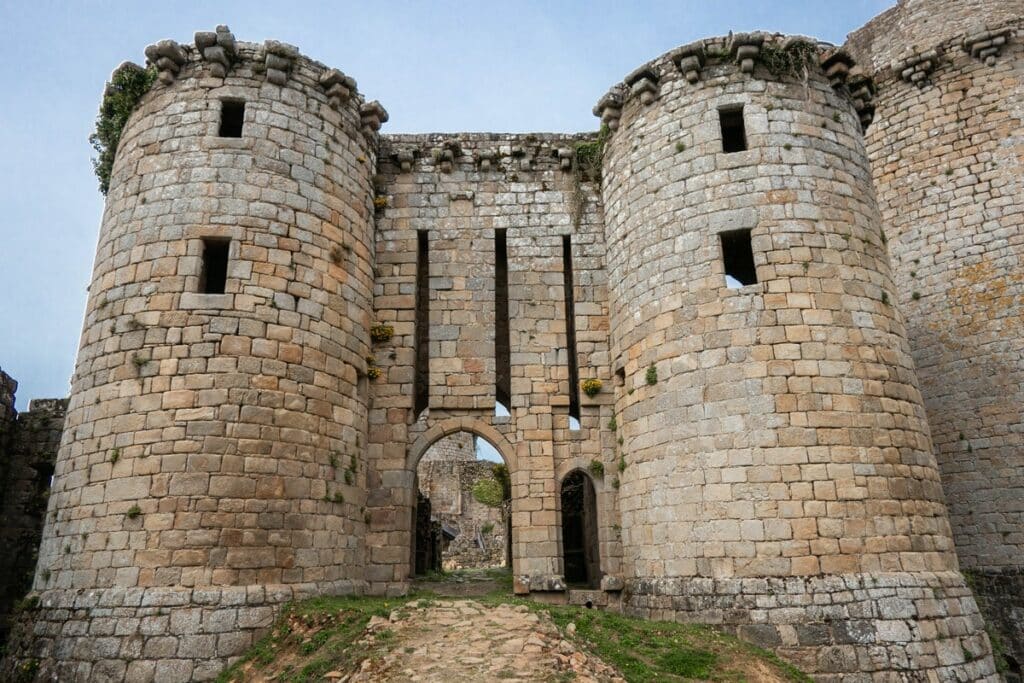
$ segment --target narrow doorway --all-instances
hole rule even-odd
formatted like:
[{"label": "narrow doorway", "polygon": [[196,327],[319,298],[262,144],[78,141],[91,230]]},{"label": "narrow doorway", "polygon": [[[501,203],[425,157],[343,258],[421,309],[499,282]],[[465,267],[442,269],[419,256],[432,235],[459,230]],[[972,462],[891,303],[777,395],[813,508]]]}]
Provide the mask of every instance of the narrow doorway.
[{"label": "narrow doorway", "polygon": [[584,585],[595,589],[600,583],[600,565],[597,522],[596,494],[591,480],[584,472],[577,470],[564,477],[561,488],[562,539],[565,579],[569,585]]}]

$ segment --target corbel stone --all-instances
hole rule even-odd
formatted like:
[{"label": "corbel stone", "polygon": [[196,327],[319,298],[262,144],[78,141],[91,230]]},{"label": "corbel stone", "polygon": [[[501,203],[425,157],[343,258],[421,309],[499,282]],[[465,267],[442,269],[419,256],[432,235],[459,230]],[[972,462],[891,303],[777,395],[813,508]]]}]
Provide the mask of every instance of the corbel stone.
[{"label": "corbel stone", "polygon": [[224,78],[236,58],[236,38],[226,25],[218,25],[215,31],[196,32],[194,36],[195,45],[203,60],[210,63],[210,75],[219,78]]},{"label": "corbel stone", "polygon": [[468,201],[472,202],[474,198],[475,194],[472,190],[467,190],[463,191],[454,191],[449,193],[449,201]]},{"label": "corbel stone", "polygon": [[599,117],[603,125],[607,125],[609,129],[613,131],[617,130],[621,116],[621,110],[624,98],[623,87],[620,85],[615,86],[599,100],[593,109],[593,114]]},{"label": "corbel stone", "polygon": [[706,61],[705,41],[698,41],[683,46],[674,51],[672,58],[689,83],[694,84],[700,80],[700,73]]},{"label": "corbel stone", "polygon": [[904,81],[923,87],[927,83],[928,75],[937,67],[939,55],[936,49],[910,54],[892,64],[892,68]]},{"label": "corbel stone", "polygon": [[292,68],[294,60],[300,55],[297,47],[274,40],[266,40],[264,44],[265,54],[266,77],[269,82],[282,86],[286,84],[288,75]]},{"label": "corbel stone", "polygon": [[659,89],[660,76],[652,67],[645,65],[635,70],[626,77],[625,82],[629,89],[630,96],[639,96],[642,104],[648,105],[655,101],[658,95]]},{"label": "corbel stone", "polygon": [[476,158],[480,170],[487,172],[491,170],[496,165],[498,154],[494,149],[486,149],[478,151]]},{"label": "corbel stone", "polygon": [[998,29],[989,29],[985,27],[974,27],[964,38],[962,42],[962,49],[973,57],[982,60],[987,66],[993,66],[1003,47],[1013,35],[1013,30],[1009,27]]},{"label": "corbel stone", "polygon": [[444,173],[448,173],[452,172],[456,160],[461,154],[461,147],[457,141],[451,140],[447,140],[442,143],[441,147],[434,152],[434,156],[440,171]]},{"label": "corbel stone", "polygon": [[361,124],[364,134],[370,136],[378,131],[383,123],[388,121],[389,117],[387,112],[378,101],[374,100],[363,104],[360,107]]},{"label": "corbel stone", "polygon": [[873,80],[858,67],[854,67],[850,73],[847,83],[848,90],[861,124],[862,130],[866,131],[873,119],[875,110],[874,99],[876,88]]},{"label": "corbel stone", "polygon": [[155,65],[158,70],[158,78],[165,85],[169,85],[174,82],[181,68],[188,60],[187,52],[180,44],[172,40],[162,40],[146,47],[144,52],[147,59],[147,63]]},{"label": "corbel stone", "polygon": [[571,171],[573,164],[575,155],[573,150],[569,148],[559,148],[557,151],[557,155],[559,162],[560,169],[564,171]]},{"label": "corbel stone", "polygon": [[328,97],[330,106],[335,109],[340,109],[343,105],[349,101],[352,95],[357,90],[356,81],[335,68],[323,71],[318,80],[321,87],[325,90]]},{"label": "corbel stone", "polygon": [[755,60],[759,54],[765,38],[764,34],[760,32],[742,33],[734,35],[730,46],[730,52],[740,66],[740,70],[744,73],[752,73],[754,69]]},{"label": "corbel stone", "polygon": [[394,156],[402,173],[407,173],[411,172],[415,157],[415,151],[412,149],[401,149],[396,152]]},{"label": "corbel stone", "polygon": [[855,60],[844,50],[838,49],[822,55],[821,66],[824,73],[833,88],[838,88],[847,82],[851,70],[855,65]]}]

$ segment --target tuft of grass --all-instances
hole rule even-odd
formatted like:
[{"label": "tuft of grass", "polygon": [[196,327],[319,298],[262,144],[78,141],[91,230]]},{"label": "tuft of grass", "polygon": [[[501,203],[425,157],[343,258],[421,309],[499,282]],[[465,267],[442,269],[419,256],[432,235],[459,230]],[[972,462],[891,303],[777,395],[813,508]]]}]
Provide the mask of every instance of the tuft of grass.
[{"label": "tuft of grass", "polygon": [[652,362],[649,366],[646,371],[645,376],[646,383],[649,385],[656,385],[658,381],[658,375],[656,366]]},{"label": "tuft of grass", "polygon": [[135,519],[141,515],[141,510],[138,505],[134,505],[126,512],[126,516],[130,519]]}]

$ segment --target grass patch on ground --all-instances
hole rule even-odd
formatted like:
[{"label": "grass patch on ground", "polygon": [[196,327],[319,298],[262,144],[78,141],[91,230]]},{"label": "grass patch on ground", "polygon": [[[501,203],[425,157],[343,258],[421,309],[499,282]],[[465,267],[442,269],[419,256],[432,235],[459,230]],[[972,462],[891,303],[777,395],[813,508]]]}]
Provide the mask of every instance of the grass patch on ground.
[{"label": "grass patch on ground", "polygon": [[[438,573],[427,578],[432,583],[494,581],[499,588],[484,596],[474,596],[469,599],[486,604],[521,604],[536,612],[547,612],[563,634],[568,634],[570,623],[575,625],[575,634],[564,636],[620,671],[629,682],[666,681],[781,681],[810,683],[810,678],[773,654],[708,626],[649,621],[611,612],[564,605],[548,605],[511,596],[512,577],[507,568]],[[378,631],[369,645],[359,642],[372,616],[387,617],[395,610],[403,617],[403,605],[412,600],[457,600],[421,590],[399,598],[355,597],[322,597],[287,606],[269,634],[252,647],[244,658],[219,676],[219,683],[234,683],[264,677],[283,682],[321,681],[328,671],[353,672],[365,658],[382,657],[392,649],[402,647],[389,629]]]},{"label": "grass patch on ground", "polygon": [[761,680],[773,680],[812,683],[811,678],[771,653],[708,626],[644,620],[616,613],[573,606],[547,605],[528,600],[510,599],[492,595],[480,601],[492,603],[511,602],[528,605],[533,610],[547,612],[565,634],[570,623],[575,624],[575,635],[567,637],[621,672],[628,682],[665,681],[712,681],[733,682]]},{"label": "grass patch on ground", "polygon": [[[256,672],[272,668],[277,675],[274,681],[289,682],[321,681],[326,673],[333,670],[351,671],[370,654],[365,646],[356,646],[372,616],[387,617],[393,609],[409,600],[405,598],[394,599],[371,597],[320,597],[287,606],[269,634],[254,645],[241,660],[221,673],[217,681],[223,683],[250,680]],[[373,650],[385,653],[390,647],[389,631],[382,631],[376,635]]]}]

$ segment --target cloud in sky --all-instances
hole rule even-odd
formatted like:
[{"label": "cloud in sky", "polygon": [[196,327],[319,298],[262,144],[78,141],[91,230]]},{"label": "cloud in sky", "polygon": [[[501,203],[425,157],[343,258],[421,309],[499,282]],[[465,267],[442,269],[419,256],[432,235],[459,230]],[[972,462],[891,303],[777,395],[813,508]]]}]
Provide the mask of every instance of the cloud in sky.
[{"label": "cloud in sky", "polygon": [[124,60],[143,61],[143,47],[164,37],[190,43],[194,32],[227,23],[239,40],[258,42],[271,37],[295,44],[304,54],[351,74],[369,99],[379,99],[392,115],[383,132],[520,131],[572,132],[597,129],[590,109],[607,88],[637,66],[674,47],[702,37],[756,29],[808,35],[836,43],[894,2],[890,0],[749,0],[629,2],[366,2],[282,3],[257,0],[192,3],[85,2],[0,0],[0,59],[6,66],[0,100],[0,182],[3,218],[0,222],[0,322],[0,366],[21,383],[18,405],[22,409],[32,397],[66,396],[74,361],[103,205],[91,167],[92,150],[88,143],[104,82],[114,67]]}]

